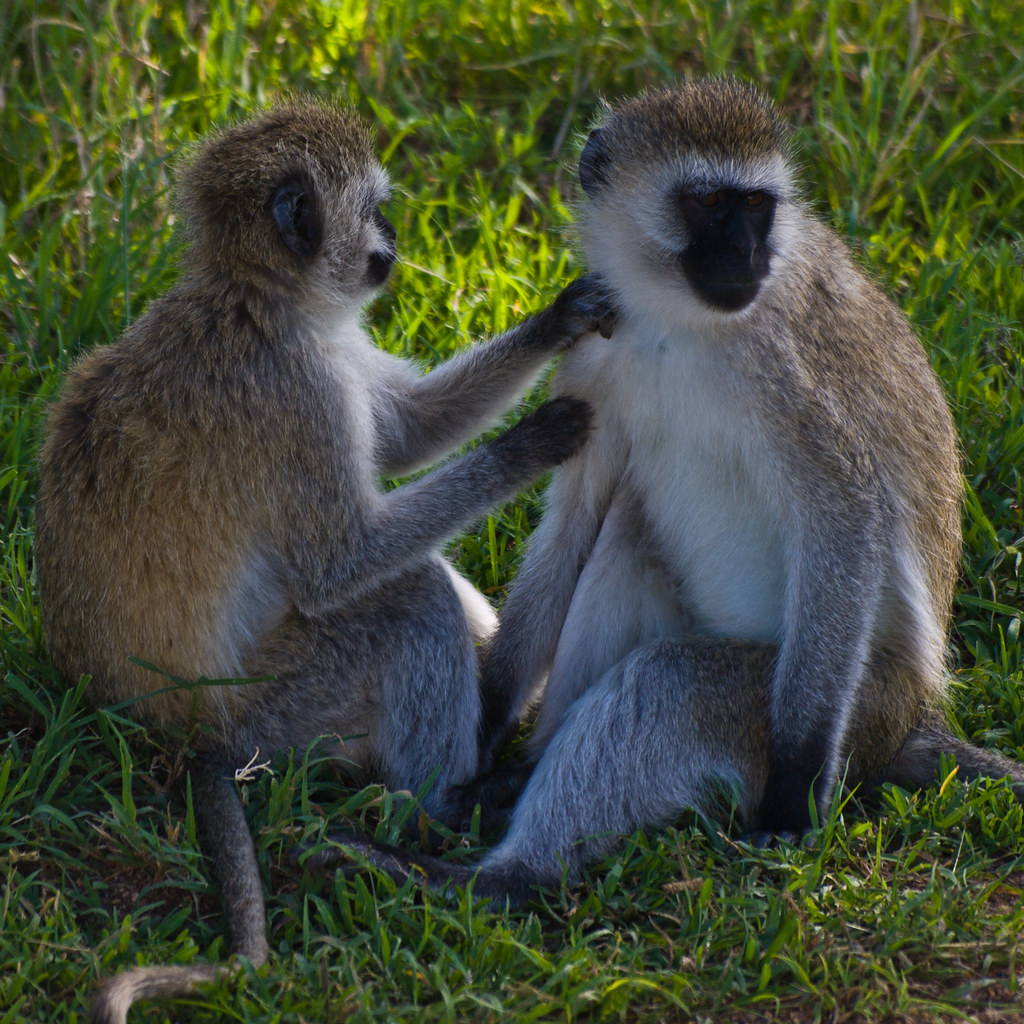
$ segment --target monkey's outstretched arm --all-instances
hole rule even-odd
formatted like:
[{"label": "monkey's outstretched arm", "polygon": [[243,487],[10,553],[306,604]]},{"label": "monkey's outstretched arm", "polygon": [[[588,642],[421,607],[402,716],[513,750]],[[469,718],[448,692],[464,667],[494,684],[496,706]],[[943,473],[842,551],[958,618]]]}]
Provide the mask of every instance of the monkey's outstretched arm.
[{"label": "monkey's outstretched arm", "polygon": [[771,737],[768,779],[757,826],[759,830],[775,833],[807,830],[811,823],[808,801],[812,788],[818,809],[827,808],[848,749],[846,741],[857,693],[865,674],[880,601],[883,573],[881,509],[870,484],[862,479],[837,497],[802,502],[803,508],[832,508],[833,514],[801,523],[799,549],[790,555],[782,640],[771,690]]},{"label": "monkey's outstretched arm", "polygon": [[484,770],[517,725],[529,697],[550,666],[581,571],[591,553],[622,471],[607,443],[599,436],[577,457],[558,471],[547,492],[545,516],[530,541],[501,614],[498,630],[485,648],[482,672],[483,716],[482,720],[481,763]]},{"label": "monkey's outstretched arm", "polygon": [[613,316],[612,302],[599,279],[590,274],[569,284],[549,307],[486,343],[472,347],[423,376],[392,380],[377,415],[379,427],[378,456],[384,474],[399,475],[432,461],[489,427],[513,404],[538,373],[543,364],[600,324],[607,325]]},{"label": "monkey's outstretched arm", "polygon": [[436,468],[424,476],[384,494],[377,494],[371,512],[356,523],[340,514],[336,522],[325,516],[318,525],[323,532],[317,543],[292,548],[289,569],[291,594],[301,612],[312,614],[350,602],[421,563],[427,553],[473,523],[498,502],[509,499],[539,475],[573,454],[583,443],[590,428],[591,412],[587,403],[566,396],[545,403],[498,438]]}]

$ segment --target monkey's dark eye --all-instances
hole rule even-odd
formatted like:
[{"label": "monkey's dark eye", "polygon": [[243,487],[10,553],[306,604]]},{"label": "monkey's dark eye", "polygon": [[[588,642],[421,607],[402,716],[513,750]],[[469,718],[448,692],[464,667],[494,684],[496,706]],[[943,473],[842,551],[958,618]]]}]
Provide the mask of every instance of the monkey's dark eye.
[{"label": "monkey's dark eye", "polygon": [[745,202],[748,207],[756,208],[763,205],[765,198],[765,194],[759,191],[757,192],[748,193],[745,198]]},{"label": "monkey's dark eye", "polygon": [[702,206],[710,208],[718,205],[722,198],[721,192],[716,191],[711,193],[703,195],[699,195],[695,197]]}]

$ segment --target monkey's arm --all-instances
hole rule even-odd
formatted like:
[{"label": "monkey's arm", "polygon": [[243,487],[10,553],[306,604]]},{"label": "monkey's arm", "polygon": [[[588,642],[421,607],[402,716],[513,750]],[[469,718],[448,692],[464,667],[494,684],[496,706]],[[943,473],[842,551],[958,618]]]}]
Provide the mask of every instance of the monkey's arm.
[{"label": "monkey's arm", "polygon": [[787,556],[789,566],[781,646],[772,685],[769,774],[756,828],[772,833],[806,830],[812,824],[808,803],[812,787],[818,811],[826,811],[848,750],[846,741],[857,695],[864,676],[879,607],[885,569],[881,505],[873,479],[844,480],[838,470],[829,485],[826,472],[818,476],[821,493],[800,498],[795,547]]},{"label": "monkey's arm", "polygon": [[574,281],[563,290],[551,306],[486,343],[472,347],[423,376],[408,377],[403,374],[388,381],[377,410],[378,454],[381,468],[385,475],[400,475],[428,463],[480,433],[509,408],[532,381],[543,364],[600,323],[608,324],[612,316],[612,303],[597,278],[592,275]]},{"label": "monkey's arm", "polygon": [[[314,532],[296,540],[286,532],[282,535],[292,599],[301,612],[312,615],[354,600],[421,563],[433,549],[473,523],[498,502],[509,499],[547,469],[559,464],[581,446],[590,428],[590,406],[578,400],[566,397],[549,401],[494,440],[437,467],[424,476],[382,495],[366,486],[367,496],[362,508],[348,495],[347,507],[340,494],[320,494],[310,502],[318,514],[311,527]],[[289,525],[300,513],[282,517]]]},{"label": "monkey's arm", "polygon": [[581,454],[560,469],[547,491],[545,516],[530,540],[500,618],[498,630],[485,648],[482,671],[483,710],[481,747],[484,770],[515,728],[534,689],[551,665],[566,616],[582,570],[591,553],[622,471],[606,438],[598,434]]}]

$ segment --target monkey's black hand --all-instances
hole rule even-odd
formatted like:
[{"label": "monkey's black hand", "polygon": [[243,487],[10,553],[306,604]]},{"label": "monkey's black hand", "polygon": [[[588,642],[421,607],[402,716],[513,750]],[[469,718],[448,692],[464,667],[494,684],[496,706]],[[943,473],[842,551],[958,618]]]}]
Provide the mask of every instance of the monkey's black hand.
[{"label": "monkey's black hand", "polygon": [[[480,755],[480,766],[483,771],[491,770],[499,753],[513,740],[520,721],[508,705],[505,695],[514,688],[501,671],[496,670],[493,664],[489,664],[485,652],[482,664],[482,680],[483,706],[481,720]],[[483,649],[487,651],[486,642]]]},{"label": "monkey's black hand", "polygon": [[591,430],[593,415],[589,403],[565,395],[544,403],[492,443],[506,465],[522,467],[538,472],[558,465],[581,448]]},{"label": "monkey's black hand", "polygon": [[611,337],[612,331],[620,314],[615,295],[598,274],[588,274],[572,282],[565,287],[550,308],[550,313],[557,318],[557,331],[564,336],[566,348],[584,334],[598,332],[605,338]]},{"label": "monkey's black hand", "polygon": [[[400,885],[411,876],[426,884],[432,890],[448,897],[453,895],[455,885],[466,887],[477,872],[477,865],[442,860],[429,854],[409,851],[371,839],[352,831],[343,831],[330,834],[323,843],[304,854],[300,863],[310,869],[341,867],[348,878],[357,873],[368,865],[384,872]],[[504,886],[511,887],[512,880],[499,879],[494,892],[482,890],[476,894],[482,896],[505,895]]]},{"label": "monkey's black hand", "polygon": [[532,773],[534,765],[527,762],[514,762],[500,764],[468,783],[453,787],[452,800],[460,813],[460,817],[452,819],[460,822],[459,831],[468,831],[476,806],[480,805],[480,834],[484,835],[506,825],[510,817],[512,809]]},{"label": "monkey's black hand", "polygon": [[341,867],[346,875],[350,877],[360,872],[367,863],[379,868],[400,881],[415,870],[419,860],[429,863],[433,860],[429,855],[415,853],[372,839],[353,830],[346,829],[329,833],[323,842],[311,848],[298,850],[295,857],[303,867],[313,870]]}]

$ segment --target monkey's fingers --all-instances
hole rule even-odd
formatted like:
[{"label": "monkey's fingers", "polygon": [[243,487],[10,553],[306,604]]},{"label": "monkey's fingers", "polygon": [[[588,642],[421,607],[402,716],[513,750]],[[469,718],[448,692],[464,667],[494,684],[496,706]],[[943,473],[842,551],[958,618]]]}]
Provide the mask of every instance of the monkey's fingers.
[{"label": "monkey's fingers", "polygon": [[620,316],[620,310],[616,294],[599,275],[591,273],[577,279],[566,286],[555,301],[554,308],[560,316],[565,318],[564,332],[573,340],[586,333],[600,332],[604,338],[610,337],[614,326]]},{"label": "monkey's fingers", "polygon": [[569,395],[546,401],[493,443],[510,449],[509,453],[516,463],[533,464],[540,470],[558,465],[581,448],[591,430],[593,418],[592,407],[586,402]]}]

